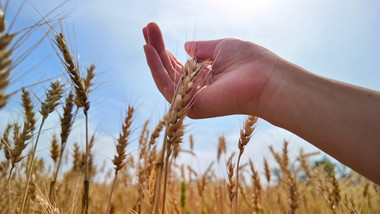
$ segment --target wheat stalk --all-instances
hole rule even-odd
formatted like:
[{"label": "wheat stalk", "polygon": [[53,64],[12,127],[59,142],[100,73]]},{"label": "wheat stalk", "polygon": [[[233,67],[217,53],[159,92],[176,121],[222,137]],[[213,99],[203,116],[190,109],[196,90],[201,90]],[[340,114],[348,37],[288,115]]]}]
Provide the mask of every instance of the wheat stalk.
[{"label": "wheat stalk", "polygon": [[[165,210],[165,206],[167,171],[168,166],[167,165],[169,157],[171,153],[171,149],[173,145],[178,144],[182,142],[183,130],[183,121],[187,113],[191,106],[192,102],[194,98],[194,88],[201,87],[204,82],[198,84],[194,83],[198,76],[206,67],[211,64],[207,61],[202,63],[198,63],[193,59],[189,59],[186,63],[182,69],[182,72],[175,90],[169,111],[168,110],[167,119],[163,147],[160,158],[158,164],[157,162],[159,168],[158,173],[157,182],[155,190],[154,214],[158,214],[159,210],[159,205],[161,201],[161,196],[160,198],[161,191],[162,175],[165,166],[165,173],[163,185],[163,197],[161,209],[161,214],[164,214]],[[167,150],[166,159],[165,156],[165,150]]]},{"label": "wheat stalk", "polygon": [[11,128],[11,126],[7,126],[10,128],[7,128],[2,139],[2,142],[5,146],[6,147],[4,151],[6,159],[11,163],[11,168],[9,174],[2,191],[0,195],[0,199],[1,199],[12,175],[14,169],[17,163],[21,161],[22,159],[21,155],[23,151],[26,148],[27,144],[27,140],[28,142],[31,138],[31,130],[28,122],[24,123],[23,131],[21,133],[20,130],[21,128],[16,124],[13,125],[13,148],[10,148],[10,144],[8,140],[8,136],[7,136]]},{"label": "wheat stalk", "polygon": [[254,116],[248,116],[248,117],[245,122],[243,128],[240,132],[240,137],[238,145],[239,151],[238,160],[237,158],[236,177],[236,182],[235,209],[234,213],[237,214],[238,212],[238,196],[239,188],[238,190],[239,184],[239,169],[240,159],[244,151],[244,147],[247,145],[251,138],[254,130],[255,130],[257,121],[258,121],[258,117]]},{"label": "wheat stalk", "polygon": [[140,135],[139,142],[139,156],[140,160],[138,161],[137,172],[138,185],[137,188],[138,196],[135,207],[138,213],[141,213],[141,207],[142,201],[144,197],[143,191],[145,187],[145,182],[147,177],[146,174],[148,153],[147,148],[148,141],[149,131],[147,128],[148,124],[149,124],[149,120],[146,120],[144,124],[143,128]]},{"label": "wheat stalk", "polygon": [[285,182],[289,189],[289,204],[290,212],[293,214],[295,213],[297,208],[298,208],[298,204],[300,196],[297,183],[296,181],[296,177],[292,174],[289,168],[288,147],[288,142],[285,141],[284,145],[283,150],[282,156],[274,151],[273,147],[269,147],[276,160],[280,166],[283,174],[285,174],[286,177],[281,176],[281,181]]},{"label": "wheat stalk", "polygon": [[64,150],[65,150],[67,139],[71,131],[71,128],[74,121],[74,116],[72,112],[73,104],[73,99],[74,97],[71,91],[65,101],[65,105],[63,111],[63,115],[60,119],[61,123],[61,135],[60,133],[61,138],[61,142],[60,151],[58,157],[58,163],[56,164],[56,168],[54,173],[53,180],[52,180],[49,192],[50,200],[52,200],[52,196],[55,191],[55,184],[57,179],[58,173],[60,168]]},{"label": "wheat stalk", "polygon": [[42,120],[40,125],[35,143],[33,147],[33,150],[31,154],[31,159],[29,163],[28,172],[26,183],[22,199],[21,213],[23,213],[23,210],[25,206],[26,200],[27,192],[29,185],[30,178],[33,170],[33,165],[35,157],[35,155],[38,143],[42,128],[46,119],[50,113],[54,111],[55,109],[59,104],[58,102],[62,96],[63,92],[62,87],[64,86],[60,84],[60,80],[55,81],[57,82],[53,82],[50,84],[50,88],[46,93],[46,98],[44,102],[41,102],[41,106],[40,113],[42,116]]},{"label": "wheat stalk", "polygon": [[125,161],[126,156],[126,152],[125,150],[127,146],[130,142],[129,142],[128,138],[130,134],[130,127],[132,123],[132,119],[134,112],[134,108],[131,106],[128,107],[127,115],[122,126],[122,131],[119,135],[118,142],[116,146],[117,152],[113,160],[113,164],[115,165],[115,174],[112,186],[111,192],[109,198],[107,210],[107,213],[110,213],[111,204],[113,192],[115,187],[116,179],[119,171],[125,164],[124,159]]},{"label": "wheat stalk", "polygon": [[87,70],[87,74],[86,78],[81,78],[79,71],[79,65],[75,62],[74,58],[71,53],[64,35],[63,32],[59,33],[59,34],[53,30],[54,34],[55,43],[61,53],[63,57],[62,62],[71,80],[74,85],[74,89],[76,96],[75,103],[78,107],[83,108],[83,112],[85,116],[86,130],[86,147],[85,170],[85,177],[84,184],[85,190],[83,196],[84,205],[82,208],[82,213],[88,213],[88,202],[89,174],[89,152],[88,129],[88,111],[90,107],[89,96],[90,89],[89,89],[92,84],[91,80],[94,78],[95,74],[94,71],[95,67],[92,63]]}]

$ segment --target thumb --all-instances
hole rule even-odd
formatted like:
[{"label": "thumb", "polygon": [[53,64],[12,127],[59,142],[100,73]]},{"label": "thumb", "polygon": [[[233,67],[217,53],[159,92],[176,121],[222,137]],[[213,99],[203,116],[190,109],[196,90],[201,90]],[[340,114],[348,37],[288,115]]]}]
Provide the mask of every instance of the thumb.
[{"label": "thumb", "polygon": [[189,41],[185,43],[185,49],[188,54],[192,57],[200,60],[204,60],[208,59],[213,60],[213,56],[215,49],[219,43],[220,44],[223,40],[224,39],[219,39],[219,40],[199,41]]}]

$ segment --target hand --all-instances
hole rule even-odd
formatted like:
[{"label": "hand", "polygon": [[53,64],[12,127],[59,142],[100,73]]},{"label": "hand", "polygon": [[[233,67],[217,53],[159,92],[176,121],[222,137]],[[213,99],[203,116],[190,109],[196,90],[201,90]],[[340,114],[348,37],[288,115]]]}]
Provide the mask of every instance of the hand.
[{"label": "hand", "polygon": [[[194,118],[203,118],[228,115],[233,114],[251,114],[260,116],[259,104],[261,95],[264,90],[266,85],[275,69],[277,62],[280,58],[268,50],[262,47],[252,43],[235,39],[219,39],[221,40],[189,42],[185,43],[185,48],[188,54],[199,61],[210,60],[212,61],[211,75],[209,75],[208,85],[197,93],[193,105],[190,110],[189,117]],[[142,30],[147,44],[144,47],[146,58],[154,79],[159,90],[169,102],[173,95],[175,86],[181,71],[182,65],[165,47],[161,32],[156,23],[150,23]]]}]

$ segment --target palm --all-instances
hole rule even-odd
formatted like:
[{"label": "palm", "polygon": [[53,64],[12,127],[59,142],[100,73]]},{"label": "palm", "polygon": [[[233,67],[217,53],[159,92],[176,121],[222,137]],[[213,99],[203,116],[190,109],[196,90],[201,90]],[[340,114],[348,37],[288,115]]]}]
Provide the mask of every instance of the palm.
[{"label": "palm", "polygon": [[[260,95],[272,72],[267,65],[273,64],[276,60],[276,56],[266,49],[254,44],[235,39],[224,39],[219,40],[191,43],[187,43],[185,47],[186,51],[193,57],[201,61],[208,59],[213,61],[211,75],[209,75],[208,85],[199,92],[190,111],[190,116],[194,118],[200,118],[220,116],[232,114],[248,114],[256,109]],[[169,102],[174,94],[174,87],[183,65],[165,48],[161,33],[157,25],[151,22],[148,26],[143,29],[145,39],[147,44],[144,48],[149,66],[158,88]]]}]

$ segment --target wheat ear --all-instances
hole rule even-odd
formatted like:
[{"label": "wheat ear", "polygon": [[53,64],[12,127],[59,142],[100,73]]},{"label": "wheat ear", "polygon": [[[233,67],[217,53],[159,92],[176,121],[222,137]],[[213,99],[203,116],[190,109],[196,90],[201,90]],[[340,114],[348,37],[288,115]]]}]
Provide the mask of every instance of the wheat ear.
[{"label": "wheat ear", "polygon": [[[154,214],[159,214],[159,204],[161,203],[161,210],[161,214],[164,214],[165,210],[166,185],[167,175],[167,165],[171,152],[171,147],[182,142],[183,130],[183,121],[194,99],[195,88],[202,86],[203,82],[196,84],[196,80],[198,76],[210,63],[206,61],[201,64],[196,62],[194,59],[189,59],[182,69],[182,72],[175,90],[169,111],[167,115],[167,120],[164,139],[163,145],[158,164],[159,169],[158,170],[157,181],[155,191],[155,199],[153,211]],[[165,167],[165,173],[163,185],[163,197],[162,204],[161,201],[161,193],[162,175]],[[165,156],[165,150],[167,150],[166,159]],[[164,157],[166,161],[164,163]]]},{"label": "wheat ear", "polygon": [[217,156],[217,160],[219,163],[220,158],[223,153],[226,153],[226,141],[224,136],[222,136],[218,138],[218,143]]},{"label": "wheat ear", "polygon": [[[53,192],[55,192],[55,185],[58,174],[60,167],[63,155],[66,145],[68,136],[70,134],[74,116],[72,112],[73,106],[73,101],[74,95],[70,92],[68,96],[65,101],[65,105],[63,111],[63,115],[60,120],[61,120],[61,135],[60,133],[61,139],[60,153],[58,156],[58,163],[56,164],[56,168],[54,174],[53,179],[51,183],[49,197],[50,195],[51,197]],[[52,199],[50,196],[50,200],[53,200]]]},{"label": "wheat ear", "polygon": [[41,102],[41,106],[40,113],[42,116],[42,120],[40,125],[35,143],[33,147],[33,150],[31,154],[31,159],[29,163],[28,169],[28,173],[25,187],[22,199],[21,213],[23,213],[23,210],[25,206],[28,187],[29,187],[29,182],[32,174],[35,155],[39,139],[44,123],[49,114],[54,111],[59,104],[58,100],[59,101],[62,96],[63,92],[62,87],[64,86],[60,84],[60,80],[57,80],[57,81],[50,84],[50,88],[46,93],[46,98],[44,102]]},{"label": "wheat ear", "polygon": [[[7,136],[3,137],[2,142],[5,146],[6,147],[4,151],[5,153],[6,159],[11,162],[11,167],[8,178],[5,183],[4,187],[0,195],[0,199],[1,199],[12,175],[14,169],[17,163],[21,161],[23,159],[21,155],[23,151],[26,147],[27,146],[27,142],[31,139],[31,132],[28,121],[24,123],[23,131],[21,133],[20,129],[22,129],[16,124],[13,125],[13,138],[14,142],[13,144],[13,148],[10,148],[9,141],[7,140]],[[4,134],[5,135],[11,130],[10,126]]]},{"label": "wheat ear", "polygon": [[[23,130],[20,134],[20,127],[15,124],[14,126],[8,125],[3,135],[2,142],[0,142],[1,146],[3,144],[6,146],[4,151],[7,160],[11,162],[11,167],[8,178],[5,183],[4,187],[0,195],[0,200],[4,192],[7,187],[10,177],[11,178],[13,170],[17,163],[22,160],[21,156],[22,152],[27,146],[27,141],[31,140],[33,129],[34,131],[35,122],[33,108],[30,97],[29,92],[22,88],[22,103],[24,110],[24,115],[25,119]],[[10,133],[12,126],[14,130],[14,137],[13,135],[14,142],[14,146],[11,150],[8,139],[9,131]]]},{"label": "wheat ear", "polygon": [[259,214],[261,209],[261,187],[260,178],[258,173],[255,169],[252,161],[250,160],[249,160],[251,172],[252,172],[252,178],[254,190],[253,191],[253,209],[255,214]]},{"label": "wheat ear", "polygon": [[32,104],[32,102],[30,98],[30,93],[23,88],[22,91],[22,102],[24,110],[25,120],[25,121],[29,123],[29,127],[31,132],[33,132],[35,129],[35,125],[36,121],[34,117],[35,117],[34,108]]},{"label": "wheat ear", "polygon": [[93,83],[91,82],[95,75],[94,70],[96,66],[92,64],[87,70],[87,74],[86,78],[81,78],[79,71],[79,65],[75,61],[73,57],[67,44],[66,38],[62,32],[58,34],[54,31],[55,42],[62,55],[63,59],[61,60],[71,80],[74,85],[74,89],[76,96],[75,103],[78,107],[83,108],[83,112],[85,116],[86,132],[86,148],[85,169],[84,192],[82,200],[84,202],[84,206],[82,208],[82,213],[88,213],[88,196],[90,179],[89,176],[89,151],[88,128],[88,111],[90,107],[89,97],[90,87]]},{"label": "wheat ear", "polygon": [[240,159],[244,151],[244,147],[247,145],[251,138],[254,130],[255,130],[257,121],[258,121],[258,117],[254,116],[248,116],[247,120],[245,121],[243,129],[240,132],[240,137],[238,145],[239,151],[238,160],[237,158],[236,177],[236,187],[235,204],[235,208],[234,213],[237,214],[238,212],[238,196],[239,188],[238,190],[239,184],[239,169]]},{"label": "wheat ear", "polygon": [[268,185],[270,184],[271,176],[271,171],[268,164],[267,160],[264,158],[264,163],[265,177],[268,183]]},{"label": "wheat ear", "polygon": [[122,132],[120,133],[116,147],[117,153],[118,154],[114,156],[113,163],[115,166],[115,174],[108,203],[107,210],[107,214],[110,213],[112,197],[115,186],[116,181],[119,170],[125,165],[126,152],[125,150],[127,146],[130,142],[129,142],[128,138],[130,134],[130,127],[132,123],[132,118],[134,113],[134,109],[131,105],[130,107],[129,105],[127,115],[122,126]]},{"label": "wheat ear", "polygon": [[5,89],[9,84],[8,76],[9,77],[11,70],[11,65],[12,61],[10,57],[13,51],[12,49],[8,49],[8,47],[11,43],[16,34],[10,34],[6,32],[5,31],[6,25],[5,16],[4,12],[0,6],[0,109],[5,106],[9,95],[5,93]]},{"label": "wheat ear", "polygon": [[232,214],[233,210],[233,205],[234,199],[236,195],[235,189],[236,183],[236,182],[233,177],[234,171],[234,163],[233,165],[231,161],[227,166],[228,168],[228,179],[229,181],[227,185],[229,199],[231,211]]}]

